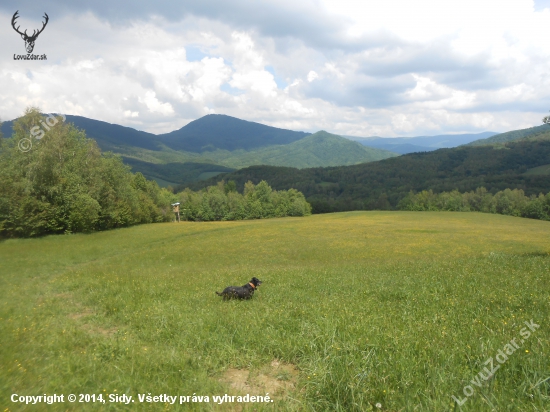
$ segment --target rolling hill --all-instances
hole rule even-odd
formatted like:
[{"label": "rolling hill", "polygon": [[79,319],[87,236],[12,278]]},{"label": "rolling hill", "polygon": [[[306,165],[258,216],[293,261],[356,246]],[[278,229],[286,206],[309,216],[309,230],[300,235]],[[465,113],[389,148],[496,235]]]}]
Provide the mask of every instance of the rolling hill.
[{"label": "rolling hill", "polygon": [[357,141],[366,146],[376,148],[382,149],[401,154],[417,152],[424,152],[436,150],[440,148],[453,148],[482,138],[486,138],[495,135],[495,132],[481,132],[483,133],[471,134],[442,135],[430,136],[406,137],[385,138],[381,137],[365,137],[367,138],[348,136],[344,137]]},{"label": "rolling hill", "polygon": [[[302,192],[311,204],[315,213],[324,212],[384,208],[394,207],[410,190],[419,191],[431,189],[435,192],[451,191],[457,189],[462,192],[474,190],[482,185],[492,193],[509,188],[523,189],[527,195],[550,192],[550,180],[547,175],[548,169],[544,166],[550,164],[550,141],[508,142],[504,148],[497,148],[490,146],[475,147],[465,146],[422,153],[414,153],[370,163],[339,167],[299,169],[267,166],[255,166],[239,170],[222,176],[226,181],[234,179],[240,191],[246,181],[251,180],[254,184],[265,179],[275,190],[294,188]],[[215,183],[219,179],[214,178],[190,186],[195,190]]]},{"label": "rolling hill", "polygon": [[265,147],[247,151],[241,150],[230,152],[215,151],[207,154],[217,163],[228,167],[239,168],[255,165],[287,166],[300,168],[315,167],[321,167],[356,164],[374,161],[396,156],[397,154],[378,149],[369,148],[339,136],[328,133],[323,130],[290,144]]},{"label": "rolling hill", "polygon": [[399,156],[397,154],[379,149],[370,148],[348,140],[342,137],[321,131],[293,143],[285,145],[270,146],[247,151],[243,150],[230,151],[218,149],[200,154],[188,152],[174,151],[149,151],[144,149],[130,148],[120,148],[118,152],[123,155],[124,162],[130,165],[134,171],[139,171],[149,178],[157,181],[160,186],[189,184],[221,173],[225,173],[254,165],[263,165],[295,167],[299,169],[311,167],[323,167],[364,163]]},{"label": "rolling hill", "polygon": [[[190,123],[178,130],[169,133],[157,135],[102,121],[91,119],[81,116],[66,115],[67,121],[86,131],[87,136],[96,140],[102,150],[112,150],[116,152],[119,147],[136,147],[156,151],[162,151],[167,147],[173,150],[197,153],[218,149],[232,151],[242,149],[247,150],[255,148],[292,143],[311,134],[276,128],[223,115],[207,115]],[[2,131],[5,137],[11,137],[13,121],[3,122]]]},{"label": "rolling hill", "polygon": [[[89,138],[93,138],[103,151],[111,151],[122,155],[124,162],[132,167],[133,172],[142,172],[147,178],[156,180],[161,186],[186,184],[218,174],[253,165],[263,165],[286,166],[299,168],[347,165],[373,161],[398,156],[388,151],[366,147],[342,137],[324,132],[319,132],[314,135],[271,127],[222,115],[207,115],[174,132],[158,135],[136,130],[131,128],[78,116],[67,115],[67,121],[84,130]],[[12,121],[3,123],[2,130],[6,137],[11,136]]]},{"label": "rolling hill", "polygon": [[399,144],[395,143],[387,143],[371,144],[364,142],[360,143],[366,147],[376,148],[389,151],[400,154],[404,154],[420,152],[427,152],[436,150],[439,148],[433,147],[421,146],[412,144],[404,143]]},{"label": "rolling hill", "polygon": [[267,126],[262,124],[243,120],[229,116],[217,114],[210,114],[191,122],[180,129],[169,133],[158,135],[158,139],[171,149],[183,151],[200,153],[217,149],[232,151],[242,149],[247,150],[274,145],[282,145],[292,143],[306,137],[310,133],[299,132]]},{"label": "rolling hill", "polygon": [[476,140],[467,144],[470,146],[479,146],[499,144],[503,144],[509,142],[527,138],[534,139],[550,133],[550,125],[544,124],[539,126],[511,131],[503,133],[497,134],[488,138]]},{"label": "rolling hill", "polygon": [[[128,127],[97,120],[91,119],[81,116],[66,115],[66,121],[73,124],[78,128],[86,131],[87,137],[94,139],[103,151],[112,151],[117,152],[117,148],[126,146],[158,151],[162,150],[162,144],[156,135]],[[1,129],[4,137],[11,137],[12,133],[13,121],[7,121],[2,124]]]}]

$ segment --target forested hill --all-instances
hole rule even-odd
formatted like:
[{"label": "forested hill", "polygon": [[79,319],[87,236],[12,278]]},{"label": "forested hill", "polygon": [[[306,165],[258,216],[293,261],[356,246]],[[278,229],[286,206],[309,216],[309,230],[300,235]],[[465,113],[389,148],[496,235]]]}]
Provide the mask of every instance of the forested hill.
[{"label": "forested hill", "polygon": [[545,124],[538,126],[524,129],[520,129],[498,134],[485,139],[481,139],[468,143],[469,146],[476,146],[489,145],[502,144],[513,141],[517,141],[521,139],[530,138],[530,139],[550,133],[550,125]]},{"label": "forested hill", "polygon": [[192,152],[202,152],[218,148],[231,151],[241,149],[248,150],[265,146],[289,144],[307,136],[311,133],[299,132],[267,126],[259,123],[251,122],[225,115],[217,114],[210,114],[191,122],[182,128],[166,134],[158,135],[159,139],[171,149]]},{"label": "forested hill", "polygon": [[[116,152],[118,147],[124,146],[128,146],[157,151],[161,150],[161,141],[154,134],[115,124],[88,118],[82,116],[66,115],[66,121],[73,124],[78,128],[84,130],[89,138],[93,138],[102,150],[112,150]],[[5,138],[9,138],[12,134],[12,128],[15,120],[2,123],[1,129]]]},{"label": "forested hill", "polygon": [[[536,141],[534,142],[508,143],[505,148],[496,149],[490,146],[474,147],[465,146],[422,153],[414,153],[370,163],[349,166],[303,169],[263,166],[254,166],[223,175],[223,179],[236,181],[238,189],[242,190],[244,183],[249,180],[255,183],[265,180],[276,190],[295,188],[303,193],[312,205],[314,213],[336,211],[368,209],[381,209],[394,207],[411,190],[418,191],[431,189],[436,192],[449,191],[456,189],[462,192],[473,190],[484,185],[492,193],[509,188],[523,189],[527,195],[550,192],[550,179],[548,175],[538,174],[543,168],[531,170],[540,166],[550,164],[550,141]],[[191,185],[194,190],[210,185],[220,180],[222,176]]]},{"label": "forested hill", "polygon": [[[337,135],[330,134],[324,131],[320,131],[295,142],[284,145],[277,145],[254,149],[247,151],[236,151],[233,158],[220,159],[219,163],[230,167],[239,168],[252,165],[266,165],[296,167],[300,168],[350,165],[375,161],[397,156],[397,154],[384,150],[367,147]],[[210,157],[214,157],[218,153],[209,153]]]},{"label": "forested hill", "polygon": [[[191,152],[195,153],[218,149],[231,151],[241,149],[247,150],[274,145],[282,145],[292,143],[310,135],[310,133],[300,132],[277,128],[224,115],[207,115],[191,122],[180,129],[167,133],[157,135],[137,130],[132,128],[80,116],[66,115],[67,121],[86,131],[87,136],[93,138],[103,150],[116,150],[121,146],[136,147],[156,151],[163,150],[163,144],[174,150]],[[1,129],[5,137],[11,137],[13,121],[3,122]]]},{"label": "forested hill", "polygon": [[482,139],[486,139],[498,133],[493,132],[484,132],[472,134],[440,135],[432,136],[402,137],[385,138],[375,137],[361,138],[357,137],[345,136],[348,138],[357,141],[366,146],[371,147],[388,150],[396,153],[403,154],[418,152],[432,151],[443,148],[452,148]]}]

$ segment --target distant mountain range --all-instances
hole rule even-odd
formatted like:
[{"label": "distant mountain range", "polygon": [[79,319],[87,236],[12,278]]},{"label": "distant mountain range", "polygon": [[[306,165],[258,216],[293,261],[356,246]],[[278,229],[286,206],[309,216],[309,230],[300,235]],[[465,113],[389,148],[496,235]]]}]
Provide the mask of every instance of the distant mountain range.
[{"label": "distant mountain range", "polygon": [[[430,152],[434,150],[459,146],[465,147],[509,144],[513,141],[528,141],[550,140],[550,126],[546,125],[498,134],[491,132],[471,134],[388,138],[375,137],[365,138],[347,136],[343,137],[322,131],[313,134],[276,128],[223,115],[208,115],[194,121],[176,131],[157,135],[114,124],[78,116],[67,115],[67,121],[84,130],[88,137],[95,139],[102,150],[109,150],[119,154],[134,172],[141,172],[148,178],[156,180],[161,186],[184,186],[225,173],[231,173],[243,168],[256,165],[292,167],[296,169],[351,166],[386,159],[413,152]],[[547,169],[545,165],[550,164],[550,159],[540,159],[529,170],[530,175],[537,176]],[[13,121],[2,123],[2,131],[5,137],[11,137]],[[442,161],[438,170],[448,170],[444,158],[435,156]],[[438,173],[440,179],[448,179],[447,173]],[[453,165],[455,155],[449,152],[449,160]],[[382,173],[378,166],[369,166],[378,173]],[[476,172],[471,169],[469,173],[474,177]],[[497,152],[490,152],[492,157]]]},{"label": "distant mountain range", "polygon": [[498,134],[495,132],[484,132],[475,134],[463,134],[409,137],[405,137],[385,138],[376,136],[372,137],[365,137],[343,136],[349,139],[357,141],[366,146],[376,148],[387,150],[395,153],[404,154],[416,152],[426,152],[436,150],[442,148],[451,148],[466,144],[477,140],[487,138]]},{"label": "distant mountain range", "polygon": [[[66,115],[67,121],[79,128],[85,130],[88,137],[95,139],[102,150],[115,150],[120,146],[136,147],[154,151],[162,151],[168,148],[173,150],[200,153],[206,151],[219,149],[232,151],[242,149],[246,150],[274,145],[282,145],[291,143],[310,135],[309,133],[281,129],[243,120],[228,116],[211,114],[191,122],[180,129],[169,133],[157,135],[122,126],[80,116]],[[2,131],[6,137],[11,136],[12,120],[2,124]]]},{"label": "distant mountain range", "polygon": [[494,135],[494,136],[484,139],[477,140],[468,144],[471,146],[479,146],[501,144],[513,141],[518,141],[526,139],[533,140],[546,140],[550,135],[550,125],[544,124],[539,126],[511,131]]},{"label": "distant mountain range", "polygon": [[[223,115],[208,115],[194,121],[178,130],[169,133],[156,135],[131,128],[78,116],[67,115],[67,121],[84,130],[89,138],[94,138],[102,150],[118,153],[134,172],[140,172],[150,179],[154,179],[162,186],[184,184],[244,167],[260,164],[301,168],[349,165],[384,159],[399,155],[388,151],[363,146],[356,142],[323,131],[313,134],[276,128]],[[13,121],[2,123],[2,131],[5,137],[11,137]]]}]

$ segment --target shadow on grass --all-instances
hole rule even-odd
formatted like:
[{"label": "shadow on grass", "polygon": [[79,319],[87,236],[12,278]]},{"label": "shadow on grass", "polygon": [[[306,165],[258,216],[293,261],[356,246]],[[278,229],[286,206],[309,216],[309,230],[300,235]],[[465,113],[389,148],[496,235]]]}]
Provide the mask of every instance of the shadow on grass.
[{"label": "shadow on grass", "polygon": [[537,257],[550,258],[550,251],[548,252],[541,251],[538,251],[534,252],[527,252],[518,254],[518,256],[527,257]]}]

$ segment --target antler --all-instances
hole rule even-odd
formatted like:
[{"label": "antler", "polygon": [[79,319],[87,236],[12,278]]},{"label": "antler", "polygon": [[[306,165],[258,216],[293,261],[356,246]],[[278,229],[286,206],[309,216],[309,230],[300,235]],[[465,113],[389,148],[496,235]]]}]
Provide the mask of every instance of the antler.
[{"label": "antler", "polygon": [[16,20],[19,16],[18,15],[18,11],[15,12],[12,18],[12,26],[16,32],[28,39],[34,39],[43,31],[47,24],[49,20],[49,17],[46,12],[44,18],[45,18],[45,22],[43,22],[43,26],[39,31],[33,30],[33,34],[30,36],[27,35],[27,29],[23,34],[19,29],[20,26],[16,27],[15,28]]},{"label": "antler", "polygon": [[33,36],[31,37],[36,37],[43,31],[47,24],[49,20],[47,13],[45,13],[45,16],[43,16],[45,19],[45,23],[44,21],[43,26],[35,35],[33,30]]},{"label": "antler", "polygon": [[16,11],[13,16],[12,19],[12,26],[16,32],[23,36],[26,36],[26,29],[24,34],[18,30],[20,26],[16,27],[15,28],[16,20],[19,16],[18,15],[18,11]]}]

